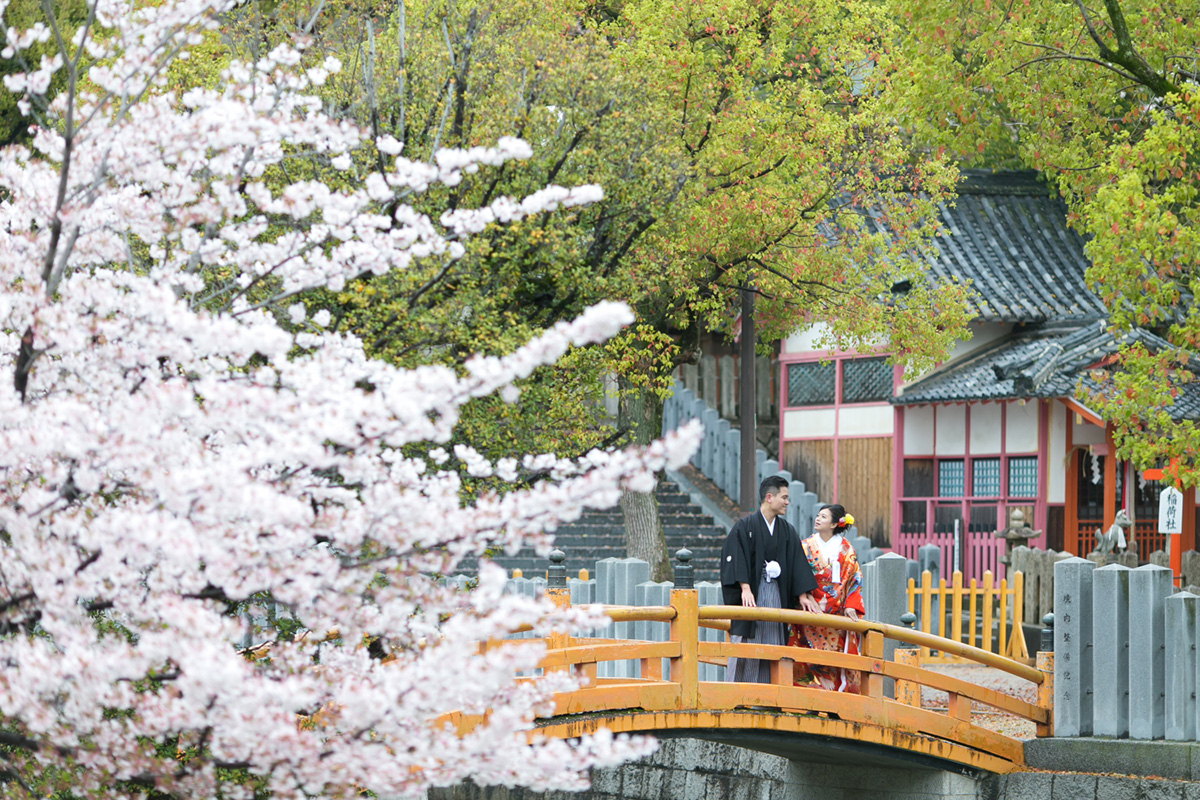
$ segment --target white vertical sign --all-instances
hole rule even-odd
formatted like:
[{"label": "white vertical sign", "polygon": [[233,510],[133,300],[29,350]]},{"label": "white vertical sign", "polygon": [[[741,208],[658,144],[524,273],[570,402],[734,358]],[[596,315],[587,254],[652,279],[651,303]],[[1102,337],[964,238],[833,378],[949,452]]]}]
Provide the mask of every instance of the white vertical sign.
[{"label": "white vertical sign", "polygon": [[1167,487],[1160,493],[1158,528],[1159,533],[1174,534],[1180,534],[1182,530],[1182,515],[1183,493],[1172,487]]}]

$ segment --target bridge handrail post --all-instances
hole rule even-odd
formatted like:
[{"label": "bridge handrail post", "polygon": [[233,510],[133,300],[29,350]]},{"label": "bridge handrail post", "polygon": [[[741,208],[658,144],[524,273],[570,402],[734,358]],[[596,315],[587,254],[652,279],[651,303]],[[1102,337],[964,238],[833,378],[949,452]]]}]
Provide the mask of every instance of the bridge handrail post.
[{"label": "bridge handrail post", "polygon": [[[884,689],[884,676],[879,672],[863,670],[860,674],[860,690],[863,696],[875,698],[883,698],[885,694]],[[881,662],[884,658],[884,642],[885,638],[882,632],[871,630],[861,637],[862,644],[861,655]]]},{"label": "bridge handrail post", "polygon": [[[905,680],[896,680],[895,693],[896,701],[904,705],[921,708],[921,685],[913,681]],[[896,663],[920,668],[921,663],[921,649],[916,645],[902,642],[897,648],[894,654],[894,659]],[[901,615],[901,621],[909,630],[913,629],[917,618],[915,614],[910,611]]]},{"label": "bridge handrail post", "polygon": [[[547,571],[547,583],[546,593],[552,604],[559,609],[564,609],[571,606],[570,591],[566,580],[565,555],[561,550],[556,549],[549,555],[550,565]],[[565,648],[569,646],[570,632],[551,632],[546,638],[547,651]],[[563,671],[569,667],[551,667],[548,671]]]},{"label": "bridge handrail post", "polygon": [[670,659],[670,679],[680,687],[679,708],[683,710],[699,708],[699,664],[698,651],[699,629],[699,607],[697,590],[692,586],[690,560],[693,554],[685,548],[677,552],[678,564],[675,569],[676,585],[671,592],[670,601],[677,614],[670,624],[670,641],[680,643],[680,657]]},{"label": "bridge handrail post", "polygon": [[1044,680],[1038,687],[1037,704],[1041,707],[1047,709],[1049,713],[1048,721],[1044,724],[1039,723],[1036,727],[1036,737],[1053,737],[1053,727],[1054,670],[1054,662],[1055,656],[1053,648],[1054,638],[1053,634],[1054,618],[1053,613],[1048,613],[1043,618],[1043,623],[1045,627],[1042,631],[1040,647],[1036,655],[1036,668],[1044,674]]}]

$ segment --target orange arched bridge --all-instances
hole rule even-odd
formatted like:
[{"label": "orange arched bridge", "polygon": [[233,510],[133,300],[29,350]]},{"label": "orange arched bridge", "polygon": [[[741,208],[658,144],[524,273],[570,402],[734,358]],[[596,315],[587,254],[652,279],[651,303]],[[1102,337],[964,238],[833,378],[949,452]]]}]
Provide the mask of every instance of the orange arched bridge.
[{"label": "orange arched bridge", "polygon": [[[653,621],[670,623],[668,641],[582,638],[565,635],[490,643],[486,646],[521,646],[540,641],[548,648],[540,665],[546,672],[570,670],[582,680],[581,688],[554,696],[554,714],[536,721],[536,734],[570,739],[605,728],[617,733],[644,733],[716,740],[796,759],[1005,773],[1023,769],[1023,741],[976,724],[972,717],[972,704],[1035,723],[1038,737],[1052,735],[1052,653],[1040,653],[1038,667],[910,628],[791,610],[699,605],[695,588],[674,588],[667,607],[603,607],[613,622]],[[782,646],[700,641],[700,627],[728,630],[730,620],[747,619],[822,625],[859,633],[861,655]],[[919,661],[922,646],[1008,673],[1035,686],[1036,703],[920,667]],[[861,672],[861,694],[846,694],[793,684],[793,665],[797,660]],[[725,664],[729,657],[765,659],[770,662],[770,684],[711,682],[698,680],[700,664]],[[639,678],[605,678],[596,676],[600,662],[640,660]],[[949,696],[945,709],[922,708],[921,687],[939,690]],[[566,587],[547,589],[557,606],[570,604]],[[885,658],[887,639],[899,643],[892,660]],[[887,678],[894,679],[894,700],[884,692]],[[460,731],[474,727],[471,718],[458,718]],[[668,659],[668,674],[663,674],[662,659]]]}]

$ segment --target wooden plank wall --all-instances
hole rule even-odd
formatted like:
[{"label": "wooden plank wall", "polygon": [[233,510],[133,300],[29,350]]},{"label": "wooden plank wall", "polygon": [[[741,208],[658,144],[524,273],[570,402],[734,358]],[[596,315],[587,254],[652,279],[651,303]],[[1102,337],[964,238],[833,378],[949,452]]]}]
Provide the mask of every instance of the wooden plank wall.
[{"label": "wooden plank wall", "polygon": [[[869,537],[876,546],[886,547],[891,545],[892,453],[891,437],[870,438],[842,439],[837,443],[838,451],[836,483],[837,499],[855,517],[859,533]],[[785,441],[782,446],[781,466],[799,480],[823,502],[831,502],[835,496],[834,444],[832,440]]]},{"label": "wooden plank wall", "polygon": [[[782,443],[781,467],[791,473],[794,479],[801,481],[805,484],[807,490],[815,493],[821,502],[829,502],[834,495],[834,440],[806,440],[804,441],[790,441]],[[804,538],[812,531],[797,531]]]},{"label": "wooden plank wall", "polygon": [[893,478],[892,437],[841,439],[838,444],[838,501],[855,517],[859,534],[869,537],[875,546],[886,547],[891,545]]}]

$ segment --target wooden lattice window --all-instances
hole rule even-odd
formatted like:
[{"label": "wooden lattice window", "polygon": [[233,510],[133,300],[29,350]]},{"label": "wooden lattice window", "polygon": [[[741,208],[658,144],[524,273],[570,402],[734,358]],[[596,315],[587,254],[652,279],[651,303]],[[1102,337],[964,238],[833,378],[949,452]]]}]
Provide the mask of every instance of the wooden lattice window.
[{"label": "wooden lattice window", "polygon": [[804,362],[790,364],[788,368],[788,393],[787,406],[833,405],[835,401],[835,363]]},{"label": "wooden lattice window", "polygon": [[1008,458],[1009,478],[1008,495],[1014,497],[1037,497],[1038,469],[1038,458],[1034,457],[1012,457]]},{"label": "wooden lattice window", "polygon": [[998,497],[1001,493],[1000,478],[1001,474],[999,458],[979,458],[972,461],[972,497]]},{"label": "wooden lattice window", "polygon": [[964,461],[960,459],[947,460],[938,460],[938,497],[962,497],[965,489],[965,476]]},{"label": "wooden lattice window", "polygon": [[891,394],[893,386],[893,371],[884,358],[869,358],[865,359],[848,359],[842,362],[842,403],[882,402],[887,400]]}]

